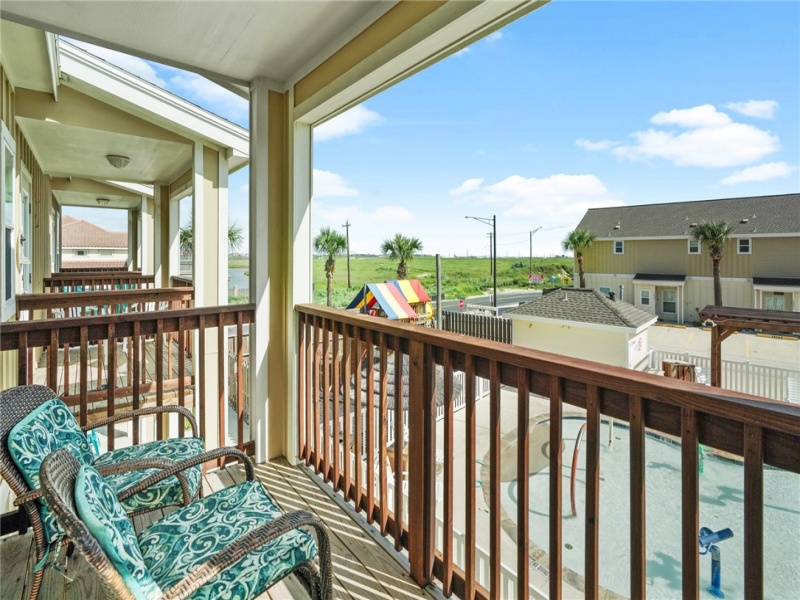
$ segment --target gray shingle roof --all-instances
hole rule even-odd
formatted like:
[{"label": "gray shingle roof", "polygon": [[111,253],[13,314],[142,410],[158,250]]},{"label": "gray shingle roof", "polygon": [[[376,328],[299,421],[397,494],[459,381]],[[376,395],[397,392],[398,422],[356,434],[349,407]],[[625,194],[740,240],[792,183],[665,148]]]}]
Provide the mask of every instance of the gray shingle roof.
[{"label": "gray shingle roof", "polygon": [[654,320],[657,317],[623,301],[612,301],[599,291],[592,289],[563,289],[544,295],[538,299],[505,312],[504,316],[513,319],[515,315],[581,322],[629,328],[638,328]]},{"label": "gray shingle roof", "polygon": [[723,220],[734,227],[733,235],[762,234],[800,234],[800,194],[781,195],[669,203],[589,209],[577,227],[587,229],[599,239],[687,236],[691,235],[691,224],[715,220]]}]

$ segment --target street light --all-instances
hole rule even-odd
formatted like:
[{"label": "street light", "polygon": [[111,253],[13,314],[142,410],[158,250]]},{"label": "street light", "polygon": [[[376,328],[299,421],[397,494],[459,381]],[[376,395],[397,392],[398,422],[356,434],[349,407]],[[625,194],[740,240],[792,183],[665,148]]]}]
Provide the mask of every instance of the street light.
[{"label": "street light", "polygon": [[493,307],[497,309],[497,246],[496,223],[496,214],[491,219],[471,216],[465,216],[466,219],[474,219],[487,225],[491,225],[493,229],[492,234],[492,239],[493,249],[492,253],[493,269]]},{"label": "street light", "polygon": [[532,275],[532,238],[535,233],[539,231],[542,227],[541,226],[530,232],[529,239],[530,243],[529,258],[529,280]]}]

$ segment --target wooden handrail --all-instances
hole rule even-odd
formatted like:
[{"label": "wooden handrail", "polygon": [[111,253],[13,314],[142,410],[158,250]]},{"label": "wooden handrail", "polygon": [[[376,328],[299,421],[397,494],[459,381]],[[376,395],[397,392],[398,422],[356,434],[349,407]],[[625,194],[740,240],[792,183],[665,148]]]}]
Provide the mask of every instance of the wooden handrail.
[{"label": "wooden handrail", "polygon": [[152,288],[125,290],[103,290],[88,292],[72,292],[21,294],[16,295],[17,315],[23,311],[46,310],[52,314],[52,310],[92,306],[100,307],[118,305],[141,306],[147,303],[175,302],[191,302],[194,298],[194,288],[181,287],[183,288]]},{"label": "wooden handrail", "polygon": [[127,271],[118,271],[116,272],[84,272],[56,273],[43,279],[43,288],[51,293],[63,292],[64,287],[72,288],[79,287],[93,289],[98,289],[127,286],[128,289],[135,288],[155,287],[155,275],[143,275],[137,272]]},{"label": "wooden handrail", "polygon": [[[507,594],[501,583],[500,541],[500,386],[517,389],[518,430],[518,499],[530,498],[526,470],[528,430],[527,402],[531,393],[550,399],[550,448],[560,448],[564,439],[561,423],[565,403],[587,411],[585,548],[585,591],[587,598],[601,595],[598,579],[600,488],[599,427],[601,416],[631,424],[631,465],[631,597],[642,597],[645,586],[645,429],[681,443],[682,487],[682,551],[684,597],[696,597],[698,581],[697,540],[699,496],[697,451],[699,444],[744,458],[745,590],[763,590],[763,514],[762,481],[764,464],[800,474],[800,406],[574,358],[454,334],[315,305],[298,305],[298,455],[381,529],[395,538],[395,544],[408,550],[412,577],[422,585],[435,576],[442,580],[444,589],[461,597],[489,598]],[[475,460],[475,377],[489,379],[489,477],[482,480],[490,495],[488,578],[477,582],[474,547],[476,543]],[[389,354],[408,357],[408,371],[395,374],[395,411],[406,404],[409,447],[408,502],[409,520],[402,512],[402,502],[389,503],[384,491],[389,480],[399,495],[404,479],[398,468],[390,475],[383,460],[387,423],[386,361]],[[465,559],[457,566],[449,546],[453,542],[452,503],[446,499],[454,493],[452,469],[452,372],[465,373],[466,405],[466,478]],[[561,452],[550,452],[550,597],[562,597],[561,483]],[[431,522],[436,514],[433,457],[436,449],[434,371],[438,380],[444,377],[444,514],[442,555],[435,551]],[[527,572],[528,548],[518,540],[528,539],[527,501],[517,522],[517,570]],[[344,415],[346,443],[339,445],[339,389],[345,390]],[[349,444],[350,386],[354,389],[355,444]],[[517,598],[528,598],[527,575],[518,578]],[[365,347],[367,359],[351,363]],[[362,387],[362,369],[366,369],[366,399]],[[355,478],[350,477],[351,461],[355,467]],[[395,426],[402,418],[395,412]]]}]

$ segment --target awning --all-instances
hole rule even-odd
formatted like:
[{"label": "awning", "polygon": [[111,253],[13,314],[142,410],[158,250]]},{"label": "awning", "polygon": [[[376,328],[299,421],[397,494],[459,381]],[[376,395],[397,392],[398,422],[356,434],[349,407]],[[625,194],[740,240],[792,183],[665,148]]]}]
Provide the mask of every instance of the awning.
[{"label": "awning", "polygon": [[663,274],[643,273],[637,273],[633,278],[634,283],[644,283],[660,285],[668,284],[681,286],[685,284],[686,275]]},{"label": "awning", "polygon": [[753,277],[753,281],[754,287],[778,287],[795,288],[800,289],[800,278],[788,278],[766,277]]},{"label": "awning", "polygon": [[380,308],[390,320],[402,320],[409,319],[413,320],[417,319],[417,314],[403,296],[398,287],[384,283],[365,284],[347,308],[348,310],[355,309],[363,309],[365,304],[365,289],[366,291],[366,307],[373,310]]},{"label": "awning", "polygon": [[390,280],[386,281],[387,284],[391,284],[397,287],[406,299],[410,305],[419,303],[430,302],[431,300],[421,283],[418,279],[412,279],[410,280]]}]

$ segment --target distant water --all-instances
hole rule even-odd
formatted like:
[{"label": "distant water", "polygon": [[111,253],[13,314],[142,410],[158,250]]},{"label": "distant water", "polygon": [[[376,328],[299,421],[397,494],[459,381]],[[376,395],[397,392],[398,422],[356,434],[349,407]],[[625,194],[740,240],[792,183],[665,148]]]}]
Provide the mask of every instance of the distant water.
[{"label": "distant water", "polygon": [[249,288],[249,276],[244,273],[249,269],[241,268],[229,268],[228,271],[229,278],[228,287],[232,289],[235,285],[240,288]]}]

